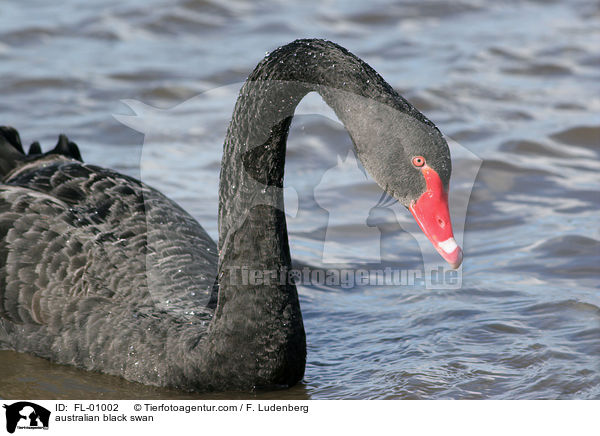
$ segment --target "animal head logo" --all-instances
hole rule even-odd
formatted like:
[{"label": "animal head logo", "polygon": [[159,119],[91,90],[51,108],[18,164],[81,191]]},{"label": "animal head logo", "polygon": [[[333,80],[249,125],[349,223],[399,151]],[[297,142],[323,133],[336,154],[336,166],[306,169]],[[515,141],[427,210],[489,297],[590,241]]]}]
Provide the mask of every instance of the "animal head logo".
[{"label": "animal head logo", "polygon": [[[132,100],[123,101],[134,113],[129,115],[113,115],[118,121],[144,134],[144,142],[141,153],[140,171],[142,180],[172,198],[197,219],[213,239],[217,238],[216,212],[218,208],[219,170],[223,143],[237,96],[242,85],[238,83],[206,91],[170,109],[160,109]],[[364,221],[365,234],[381,234],[381,238],[394,238],[390,229],[401,229],[416,239],[415,252],[421,253],[426,287],[430,289],[456,289],[462,286],[462,268],[455,272],[452,283],[430,281],[431,272],[449,268],[408,212],[396,202],[378,201],[385,192],[369,178],[369,203],[364,199],[364,214],[359,217]],[[468,202],[482,160],[462,145],[446,137],[451,152],[453,169],[449,201],[455,238],[459,246],[463,246],[463,235]],[[286,186],[297,195],[294,199],[300,216],[306,199],[310,197],[328,221],[332,217],[345,218],[335,211],[340,205],[325,206],[327,199],[327,183],[337,179],[328,176],[328,171],[364,171],[350,149],[332,151],[326,154],[338,160],[338,166],[322,165],[318,174],[313,171],[306,185],[311,192],[304,192],[296,186]],[[351,252],[334,243],[336,229],[327,221],[322,226],[330,232],[322,231],[321,251],[323,263],[348,264],[356,265],[355,261],[344,259],[344,254]],[[257,195],[248,196],[253,205],[265,205],[284,210],[284,205],[278,199],[283,188],[276,186],[263,186],[261,181],[247,177],[248,189]],[[317,94],[308,94],[297,107],[294,116],[301,120],[303,116],[321,116],[343,127],[333,111]],[[365,263],[374,264],[381,259],[384,243],[376,243]],[[202,180],[203,189],[198,190],[191,180]],[[363,194],[356,192],[349,197],[354,201]],[[148,265],[150,284],[152,281],[152,265]],[[289,238],[294,245],[293,230]],[[272,126],[281,120],[271,120]],[[236,228],[230,228],[228,234],[234,232]],[[293,219],[288,210],[288,221]],[[330,146],[324,141],[322,147]],[[289,149],[294,146],[291,139]],[[224,248],[228,242],[225,236]]]},{"label": "animal head logo", "polygon": [[17,428],[22,429],[48,429],[50,416],[51,412],[43,407],[33,403],[24,401],[11,404],[12,405],[4,405],[6,417],[6,428],[9,433],[14,433]]}]

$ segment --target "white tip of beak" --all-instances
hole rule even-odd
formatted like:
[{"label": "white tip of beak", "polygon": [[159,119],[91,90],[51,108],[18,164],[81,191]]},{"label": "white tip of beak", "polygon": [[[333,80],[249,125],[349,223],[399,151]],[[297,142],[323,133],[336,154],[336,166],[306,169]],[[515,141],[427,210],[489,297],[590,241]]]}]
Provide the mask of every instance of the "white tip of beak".
[{"label": "white tip of beak", "polygon": [[461,265],[463,258],[462,250],[457,244],[454,238],[452,237],[442,242],[437,244],[436,248],[442,257],[450,264],[453,269],[457,269]]},{"label": "white tip of beak", "polygon": [[458,246],[454,238],[450,238],[448,239],[438,244],[438,245],[445,253],[450,254],[455,251]]}]

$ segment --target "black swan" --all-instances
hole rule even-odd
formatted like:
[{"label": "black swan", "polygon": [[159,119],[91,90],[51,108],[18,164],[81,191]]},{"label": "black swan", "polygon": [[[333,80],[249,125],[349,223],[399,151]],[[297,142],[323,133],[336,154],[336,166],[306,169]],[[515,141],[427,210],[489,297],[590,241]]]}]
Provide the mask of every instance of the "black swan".
[{"label": "black swan", "polygon": [[318,92],[348,129],[359,158],[376,183],[408,209],[442,256],[456,269],[463,256],[453,237],[448,208],[448,191],[451,168],[449,148],[436,126],[391,88],[369,65],[335,43],[309,38],[280,47],[262,60],[242,87],[224,143],[219,192],[219,239],[218,248],[199,224],[178,205],[144,183],[111,170],[83,163],[77,146],[62,134],[56,147],[44,154],[36,141],[25,155],[18,133],[11,127],[0,128],[0,348],[30,353],[61,363],[124,377],[132,381],[193,391],[238,390],[292,386],[303,378],[306,359],[305,333],[295,283],[286,280],[249,284],[238,277],[241,268],[263,271],[285,271],[291,264],[282,192],[287,135],[296,106],[308,92]]}]

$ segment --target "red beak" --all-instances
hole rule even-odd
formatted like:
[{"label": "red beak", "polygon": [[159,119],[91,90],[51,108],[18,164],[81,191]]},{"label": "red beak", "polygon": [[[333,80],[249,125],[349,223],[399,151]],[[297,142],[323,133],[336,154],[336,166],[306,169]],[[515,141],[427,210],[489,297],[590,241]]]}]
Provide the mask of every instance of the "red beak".
[{"label": "red beak", "polygon": [[448,194],[445,190],[442,182],[437,172],[425,164],[421,169],[426,181],[426,190],[417,201],[413,201],[410,205],[409,208],[420,228],[432,243],[441,256],[455,269],[459,267],[462,261],[462,251],[454,239],[450,217],[448,203]]}]

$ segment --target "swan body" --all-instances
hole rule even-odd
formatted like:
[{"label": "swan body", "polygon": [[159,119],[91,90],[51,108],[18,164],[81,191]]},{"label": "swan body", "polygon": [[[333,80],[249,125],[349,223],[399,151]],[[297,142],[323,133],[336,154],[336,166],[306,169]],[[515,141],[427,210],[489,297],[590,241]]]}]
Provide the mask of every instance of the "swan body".
[{"label": "swan body", "polygon": [[[259,387],[290,386],[303,379],[306,358],[306,341],[296,286],[292,283],[243,284],[236,276],[241,268],[278,271],[291,266],[282,193],[286,138],[296,105],[309,92],[318,91],[348,129],[359,157],[378,185],[409,208],[434,245],[453,240],[447,207],[447,191],[451,168],[448,146],[435,126],[390,87],[371,67],[338,45],[324,40],[299,40],[275,50],[259,64],[243,86],[225,139],[219,193],[219,241],[217,246],[198,223],[173,201],[134,178],[82,162],[77,146],[62,135],[56,148],[44,154],[36,142],[25,155],[17,131],[7,127],[0,130],[0,348],[30,353],[61,363],[120,376],[141,383],[198,391],[215,390],[247,390]],[[454,267],[461,262],[459,247],[450,253],[439,251]],[[423,157],[427,164],[415,167],[413,155]],[[437,220],[448,220],[443,230],[430,223]]]}]

